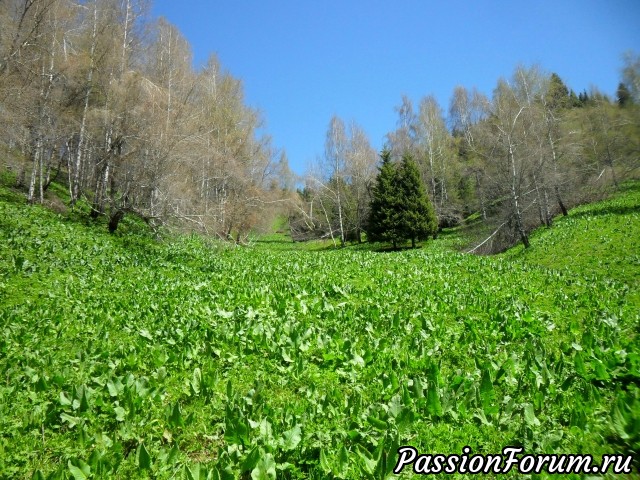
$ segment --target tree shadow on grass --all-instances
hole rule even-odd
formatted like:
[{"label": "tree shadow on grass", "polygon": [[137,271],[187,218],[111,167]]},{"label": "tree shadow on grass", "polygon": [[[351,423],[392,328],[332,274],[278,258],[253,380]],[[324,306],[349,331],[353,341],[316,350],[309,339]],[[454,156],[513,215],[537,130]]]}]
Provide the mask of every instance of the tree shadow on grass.
[{"label": "tree shadow on grass", "polygon": [[398,246],[394,248],[392,245],[382,245],[371,249],[372,252],[379,253],[389,253],[400,252],[410,250],[417,250],[422,248],[422,245],[417,244],[415,248],[411,247],[410,245],[406,245]]},{"label": "tree shadow on grass", "polygon": [[586,211],[578,212],[569,215],[576,218],[589,217],[611,215],[630,215],[636,213],[640,213],[640,203],[635,205],[604,205],[600,207],[593,207]]},{"label": "tree shadow on grass", "polygon": [[255,241],[258,244],[270,244],[293,245],[296,243],[289,239],[259,239]]}]

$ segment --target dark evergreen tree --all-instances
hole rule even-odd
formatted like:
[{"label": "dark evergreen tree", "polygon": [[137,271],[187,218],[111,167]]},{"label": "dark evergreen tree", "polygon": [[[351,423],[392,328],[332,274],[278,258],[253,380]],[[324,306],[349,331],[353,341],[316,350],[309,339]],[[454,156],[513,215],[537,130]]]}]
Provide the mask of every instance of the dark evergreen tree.
[{"label": "dark evergreen tree", "polygon": [[547,94],[549,107],[554,110],[563,108],[567,108],[570,106],[571,102],[569,90],[562,80],[556,73],[552,73],[550,77],[548,90]]},{"label": "dark evergreen tree", "polygon": [[573,108],[582,106],[581,105],[581,103],[578,96],[577,96],[573,90],[571,90],[570,93],[569,98],[570,96],[570,106]]},{"label": "dark evergreen tree", "polygon": [[406,153],[403,157],[401,165],[398,171],[398,181],[400,189],[401,203],[401,233],[403,238],[411,240],[412,247],[415,248],[416,240],[426,240],[429,236],[437,234],[438,221],[433,207],[421,181],[419,169],[410,154]]},{"label": "dark evergreen tree", "polygon": [[617,102],[620,107],[624,107],[629,105],[633,103],[633,99],[632,98],[629,90],[625,84],[621,82],[618,87],[616,94],[617,98]]},{"label": "dark evergreen tree", "polygon": [[581,105],[582,106],[586,106],[590,101],[590,99],[586,91],[583,91],[583,92],[579,94],[579,101]]},{"label": "dark evergreen tree", "polygon": [[396,165],[391,160],[391,151],[385,148],[381,153],[382,164],[379,170],[373,190],[368,226],[367,234],[370,241],[390,241],[396,249],[398,241],[402,240],[400,220],[401,216],[400,208],[401,206],[401,199],[399,195],[398,174]]},{"label": "dark evergreen tree", "polygon": [[398,166],[391,161],[391,152],[385,149],[381,154],[382,164],[374,186],[370,212],[368,234],[370,241],[387,241],[392,243],[393,247],[397,248],[398,242],[410,239],[414,248],[417,240],[424,240],[437,232],[437,218],[420,178],[420,174],[417,166],[409,154],[404,154],[402,163]]}]

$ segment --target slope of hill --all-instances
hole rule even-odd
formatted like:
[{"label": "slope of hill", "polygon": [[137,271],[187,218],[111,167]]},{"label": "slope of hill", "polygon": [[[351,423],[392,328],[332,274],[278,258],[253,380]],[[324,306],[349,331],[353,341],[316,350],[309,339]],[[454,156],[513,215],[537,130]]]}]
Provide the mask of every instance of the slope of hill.
[{"label": "slope of hill", "polygon": [[638,305],[640,304],[640,181],[623,185],[620,191],[610,199],[594,204],[583,205],[570,211],[569,217],[557,217],[552,229],[540,228],[532,237],[532,248],[526,250],[520,246],[514,248],[505,253],[503,257],[533,265],[537,265],[587,278],[606,279],[618,282],[630,289]]},{"label": "slope of hill", "polygon": [[[315,251],[218,247],[192,235],[161,243],[133,229],[111,236],[104,229],[37,207],[28,207],[6,188],[0,192],[0,330],[0,478],[276,478],[384,478],[396,465],[398,445],[412,445],[424,453],[459,454],[468,445],[473,453],[500,453],[505,445],[522,446],[526,453],[579,453],[599,456],[606,453],[639,454],[640,442],[640,351],[638,344],[640,317],[637,295],[638,187],[631,186],[617,199],[579,208],[549,231],[539,232],[529,252],[512,251],[499,257],[479,257],[452,252],[436,241],[419,250],[379,253],[354,249]],[[615,243],[602,249],[603,236]],[[598,252],[597,260],[583,252]]]}]

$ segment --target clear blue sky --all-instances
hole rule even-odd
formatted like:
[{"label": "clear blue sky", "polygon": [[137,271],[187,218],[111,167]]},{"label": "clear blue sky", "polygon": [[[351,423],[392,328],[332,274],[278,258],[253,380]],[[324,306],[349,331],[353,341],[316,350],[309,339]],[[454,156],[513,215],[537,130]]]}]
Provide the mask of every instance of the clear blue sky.
[{"label": "clear blue sky", "polygon": [[216,53],[225,69],[243,81],[247,104],[261,111],[275,146],[286,149],[292,168],[301,174],[310,161],[323,154],[325,134],[332,115],[336,114],[346,122],[354,120],[363,127],[376,150],[383,146],[385,134],[396,127],[397,115],[394,110],[405,93],[417,104],[422,96],[433,93],[446,113],[454,86],[475,87],[490,95],[499,77],[509,77],[516,66],[537,64],[549,72],[555,72],[577,93],[594,86],[613,96],[620,80],[621,56],[626,49],[640,52],[640,0],[559,0],[529,1],[383,0],[278,0],[153,0],[153,15],[163,16],[181,30],[193,48],[195,66],[203,65],[210,53]]}]

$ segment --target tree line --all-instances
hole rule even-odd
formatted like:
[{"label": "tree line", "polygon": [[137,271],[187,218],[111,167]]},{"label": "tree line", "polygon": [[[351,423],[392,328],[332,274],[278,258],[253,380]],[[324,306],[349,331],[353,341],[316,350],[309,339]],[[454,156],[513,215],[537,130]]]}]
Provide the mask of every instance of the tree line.
[{"label": "tree line", "polygon": [[68,187],[69,207],[76,208],[79,201],[89,206],[91,217],[105,217],[112,232],[127,213],[137,214],[153,226],[173,225],[227,238],[233,235],[238,240],[268,220],[273,204],[282,198],[278,170],[288,171],[286,155],[273,147],[269,137],[256,135],[262,121],[259,112],[245,105],[241,82],[224,70],[215,56],[211,56],[203,68],[193,69],[190,45],[177,28],[161,18],[152,20],[145,0],[3,0],[0,5],[0,145],[9,165],[31,203],[42,203],[54,179]]},{"label": "tree line", "polygon": [[[190,45],[177,28],[163,19],[151,19],[146,0],[4,0],[0,2],[0,152],[31,203],[43,203],[54,180],[66,188],[71,209],[81,208],[94,218],[104,218],[112,232],[126,214],[137,214],[152,226],[169,225],[240,242],[250,231],[271,226],[274,216],[286,211],[293,239],[331,238],[336,245],[377,238],[371,210],[381,160],[361,126],[333,116],[326,133],[325,152],[302,178],[289,170],[287,153],[274,147],[269,137],[261,134],[261,113],[245,105],[242,86],[212,55],[203,67],[194,70]],[[397,127],[386,135],[385,149],[392,164],[401,165],[405,156],[415,162],[420,181],[435,212],[439,229],[475,220],[478,240],[472,252],[495,252],[519,241],[528,246],[530,230],[540,225],[551,225],[554,217],[638,174],[640,135],[640,56],[631,52],[625,56],[616,98],[611,99],[595,89],[575,95],[558,75],[536,68],[517,67],[511,77],[499,80],[491,96],[461,86],[455,88],[446,113],[431,94],[420,99],[416,106],[406,95],[397,108]]]},{"label": "tree line", "polygon": [[488,253],[500,251],[518,242],[528,248],[530,231],[541,225],[551,226],[555,215],[568,215],[568,208],[597,198],[626,179],[638,176],[640,164],[640,56],[629,52],[624,58],[621,81],[614,100],[595,89],[576,95],[555,72],[550,74],[537,67],[517,67],[510,79],[499,79],[491,97],[461,86],[455,88],[446,114],[432,95],[423,97],[416,108],[406,95],[397,109],[398,121],[396,129],[387,134],[381,163],[360,127],[353,123],[347,129],[341,119],[333,117],[328,128],[325,154],[308,173],[295,205],[289,213],[293,236],[298,238],[331,237],[344,244],[346,240],[362,241],[365,231],[370,240],[386,239],[396,244],[400,237],[378,235],[379,221],[367,222],[375,205],[375,192],[390,163],[402,164],[407,157],[415,160],[421,181],[435,210],[439,228],[458,226],[464,220],[473,227],[478,240],[471,251]]}]

